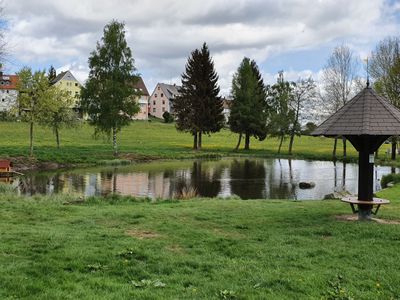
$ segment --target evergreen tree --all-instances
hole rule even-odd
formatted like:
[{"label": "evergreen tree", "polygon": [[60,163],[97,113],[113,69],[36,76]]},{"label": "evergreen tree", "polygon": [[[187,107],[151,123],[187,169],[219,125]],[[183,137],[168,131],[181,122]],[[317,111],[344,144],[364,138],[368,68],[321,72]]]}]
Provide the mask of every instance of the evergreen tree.
[{"label": "evergreen tree", "polygon": [[268,110],[265,87],[264,83],[256,63],[245,57],[241,63],[236,73],[233,78],[232,85],[232,92],[233,100],[229,120],[229,125],[232,132],[239,133],[239,141],[237,147],[239,147],[241,136],[245,134],[245,145],[244,149],[248,150],[250,147],[250,137],[253,136],[261,141],[265,139],[267,134]]},{"label": "evergreen tree", "polygon": [[51,65],[47,75],[49,83],[52,84],[52,83],[56,77],[57,76],[55,68]]},{"label": "evergreen tree", "polygon": [[135,98],[139,96],[139,92],[134,89],[134,81],[138,79],[134,74],[135,68],[131,50],[128,46],[125,37],[124,24],[114,20],[105,26],[104,30],[104,34],[101,41],[97,43],[96,50],[94,50],[89,58],[89,77],[81,92],[82,104],[83,110],[88,113],[91,124],[95,126],[95,134],[104,133],[108,135],[112,134],[114,155],[118,155],[117,144],[117,134],[122,127],[130,124],[132,116],[140,110]]},{"label": "evergreen tree", "polygon": [[185,72],[182,76],[182,87],[180,90],[180,95],[173,100],[173,108],[176,119],[176,126],[178,130],[192,133],[194,138],[193,149],[200,149],[202,145],[202,133],[209,134],[219,131],[224,126],[223,105],[222,100],[219,96],[218,76],[214,68],[214,64],[210,56],[209,50],[205,42],[201,49],[197,49],[192,52],[187,62]]}]

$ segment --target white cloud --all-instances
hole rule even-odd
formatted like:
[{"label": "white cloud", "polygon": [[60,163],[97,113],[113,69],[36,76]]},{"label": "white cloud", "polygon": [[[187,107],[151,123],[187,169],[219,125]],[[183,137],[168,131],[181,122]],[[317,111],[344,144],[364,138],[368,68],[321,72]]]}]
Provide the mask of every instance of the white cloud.
[{"label": "white cloud", "polygon": [[[168,0],[159,1],[151,0],[119,0],[111,1],[89,0],[71,0],[67,2],[50,0],[20,0],[6,2],[4,13],[9,21],[9,43],[12,47],[14,59],[25,65],[52,62],[60,69],[68,66],[79,80],[84,81],[87,75],[87,58],[102,35],[103,26],[114,18],[126,22],[127,38],[133,51],[139,72],[145,75],[145,80],[150,91],[158,81],[179,83],[179,78],[184,69],[186,59],[192,50],[201,46],[204,41],[208,42],[220,79],[221,91],[225,94],[229,93],[231,78],[243,57],[247,56],[257,61],[260,65],[274,55],[308,49],[312,50],[327,46],[332,47],[341,42],[349,43],[355,51],[365,56],[378,41],[388,35],[396,35],[400,33],[397,15],[400,10],[399,4],[395,2],[391,4],[383,0],[360,1],[356,0],[289,0],[285,1],[265,0],[204,0],[200,1]],[[295,70],[289,65],[285,65],[281,68],[287,70],[288,78],[307,73],[307,66],[299,70]],[[268,70],[261,70],[266,74],[268,83],[274,77]]]}]

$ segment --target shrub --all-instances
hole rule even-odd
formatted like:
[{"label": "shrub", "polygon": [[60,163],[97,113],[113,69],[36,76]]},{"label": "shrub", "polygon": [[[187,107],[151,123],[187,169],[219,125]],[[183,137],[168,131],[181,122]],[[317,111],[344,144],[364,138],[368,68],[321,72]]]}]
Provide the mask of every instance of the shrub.
[{"label": "shrub", "polygon": [[389,183],[391,182],[396,183],[400,183],[400,174],[387,174],[389,175],[384,175],[381,180],[381,184],[382,188],[386,188],[388,184]]},{"label": "shrub", "polygon": [[162,116],[163,116],[165,124],[166,123],[172,123],[174,120],[173,116],[169,112],[165,111]]}]

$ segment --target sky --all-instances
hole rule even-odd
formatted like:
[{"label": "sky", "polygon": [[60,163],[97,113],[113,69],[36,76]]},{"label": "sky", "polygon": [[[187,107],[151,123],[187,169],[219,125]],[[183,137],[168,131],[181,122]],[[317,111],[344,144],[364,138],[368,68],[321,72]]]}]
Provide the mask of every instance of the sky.
[{"label": "sky", "polygon": [[[51,0],[14,0],[1,2],[6,23],[6,36],[8,54],[4,66],[5,73],[15,73],[24,66],[30,66],[33,70],[48,69],[52,64],[58,71],[70,70],[83,84],[88,74],[88,58],[103,34],[103,27],[113,19],[125,22],[127,43],[132,50],[137,71],[143,78],[150,93],[158,82],[179,84],[188,57],[193,50],[202,46],[204,41],[208,44],[218,74],[222,95],[228,96],[233,75],[244,56],[255,60],[259,66],[266,83],[273,84],[279,71],[283,70],[288,81],[310,76],[319,81],[321,71],[334,47],[345,44],[353,50],[356,56],[365,59],[375,47],[378,42],[388,36],[400,36],[400,1],[386,0],[183,0],[71,0],[67,1]],[[360,76],[365,75],[361,67]]]}]

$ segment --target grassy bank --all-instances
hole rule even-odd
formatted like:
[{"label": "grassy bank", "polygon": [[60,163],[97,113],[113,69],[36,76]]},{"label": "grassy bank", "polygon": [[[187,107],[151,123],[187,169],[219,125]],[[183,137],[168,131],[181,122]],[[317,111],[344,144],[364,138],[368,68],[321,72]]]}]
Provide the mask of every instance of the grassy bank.
[{"label": "grassy bank", "polygon": [[[279,141],[275,138],[268,138],[262,142],[252,139],[250,151],[233,151],[239,137],[228,130],[223,130],[219,133],[203,137],[203,151],[192,151],[192,137],[186,133],[177,132],[173,124],[166,124],[158,122],[151,122],[137,121],[122,130],[118,137],[119,147],[121,160],[140,159],[171,158],[216,157],[230,155],[276,156]],[[61,149],[55,148],[55,139],[50,129],[37,126],[35,130],[35,157],[40,161],[50,161],[60,163],[96,163],[113,159],[111,145],[106,139],[92,139],[93,129],[86,124],[79,128],[61,130]],[[0,157],[27,157],[29,153],[29,147],[28,124],[22,123],[0,122]],[[302,137],[295,139],[294,152],[293,157],[331,159],[333,140],[326,138]],[[350,159],[356,157],[356,151],[349,145],[348,150]],[[287,156],[287,139],[282,148],[282,157]],[[339,155],[341,152],[341,142],[338,143]]]},{"label": "grassy bank", "polygon": [[[20,198],[5,190],[0,196],[0,265],[0,299],[351,299],[344,296],[351,296],[357,299],[394,299],[400,295],[400,280],[399,225],[337,221],[334,216],[350,213],[350,207],[336,201],[297,202],[254,200],[255,201],[197,199],[188,201],[151,203],[116,197],[103,199],[94,198],[81,205],[64,205],[75,198],[60,196],[52,197]],[[391,199],[393,203],[381,210],[380,217],[387,219],[400,219],[400,186],[381,192],[379,196]]]}]

